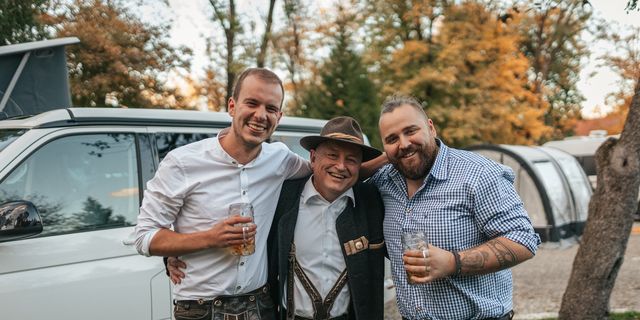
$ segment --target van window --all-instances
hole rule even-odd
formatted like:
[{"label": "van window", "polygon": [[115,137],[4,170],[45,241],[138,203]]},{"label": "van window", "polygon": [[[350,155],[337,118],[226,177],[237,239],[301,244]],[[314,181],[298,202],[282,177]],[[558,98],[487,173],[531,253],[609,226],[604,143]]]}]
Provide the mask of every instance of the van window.
[{"label": "van window", "polygon": [[274,134],[271,138],[270,142],[281,142],[285,144],[290,150],[308,160],[309,160],[310,154],[307,150],[302,147],[299,142],[303,136],[289,135],[278,134]]},{"label": "van window", "polygon": [[215,133],[180,133],[160,132],[155,134],[156,136],[156,143],[158,151],[159,159],[160,161],[172,150],[181,146],[194,142],[207,138],[212,137],[216,135]]},{"label": "van window", "polygon": [[112,134],[93,134],[65,136],[47,143],[32,154],[9,174],[0,184],[0,202],[16,200],[28,200],[35,204],[42,216],[44,228],[42,235],[51,235],[97,229],[130,226],[136,223],[139,204],[139,195],[135,135],[127,133],[116,133]]}]

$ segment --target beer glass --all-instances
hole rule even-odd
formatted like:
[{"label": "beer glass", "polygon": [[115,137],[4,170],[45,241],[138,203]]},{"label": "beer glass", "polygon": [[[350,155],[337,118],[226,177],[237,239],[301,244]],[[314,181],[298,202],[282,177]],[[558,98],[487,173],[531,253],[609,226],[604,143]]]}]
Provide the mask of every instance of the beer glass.
[{"label": "beer glass", "polygon": [[[249,223],[240,223],[235,226],[241,226],[243,231],[243,244],[235,245],[228,247],[230,254],[238,256],[245,256],[253,254],[255,251],[255,237],[249,237],[246,233],[249,227]],[[229,206],[228,213],[229,217],[234,216],[250,217],[252,219],[251,223],[253,223],[254,216],[254,212],[253,207],[251,203],[234,203]]]},{"label": "beer glass", "polygon": [[[428,248],[428,243],[425,236],[424,232],[418,231],[405,231],[401,236],[402,248],[404,253],[408,251],[421,251],[425,259],[429,255]],[[407,279],[409,283],[412,283],[409,272],[407,270]]]}]

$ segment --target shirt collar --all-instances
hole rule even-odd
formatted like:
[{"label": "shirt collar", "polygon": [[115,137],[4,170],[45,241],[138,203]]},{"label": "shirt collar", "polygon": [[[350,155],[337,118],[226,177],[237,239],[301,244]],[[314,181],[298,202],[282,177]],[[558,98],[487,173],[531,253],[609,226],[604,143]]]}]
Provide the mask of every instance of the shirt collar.
[{"label": "shirt collar", "polygon": [[260,158],[262,154],[264,149],[264,144],[260,152],[256,157],[256,158],[251,161],[245,165],[241,164],[237,161],[225,151],[220,142],[221,135],[216,135],[213,140],[212,153],[215,159],[221,162],[231,165],[240,167],[244,167],[248,168],[253,166],[256,161]]},{"label": "shirt collar", "polygon": [[448,169],[447,162],[449,149],[440,139],[436,138],[436,142],[439,147],[438,154],[429,174],[438,180],[446,180],[448,177]]},{"label": "shirt collar", "polygon": [[[318,198],[325,202],[329,203],[316,189],[312,182],[313,174],[307,181],[302,192],[301,197],[301,201],[306,204],[309,200],[314,198]],[[355,198],[353,188],[349,188],[349,189],[339,196],[332,203],[338,202],[341,198],[346,197],[351,199],[351,203],[355,208]]]}]

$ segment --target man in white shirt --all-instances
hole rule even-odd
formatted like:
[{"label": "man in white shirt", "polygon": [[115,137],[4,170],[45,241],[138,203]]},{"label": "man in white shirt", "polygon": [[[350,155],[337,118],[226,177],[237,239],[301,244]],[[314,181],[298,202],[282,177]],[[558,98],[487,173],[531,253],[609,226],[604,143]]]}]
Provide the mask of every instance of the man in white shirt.
[{"label": "man in white shirt", "polygon": [[[142,255],[179,256],[187,265],[185,278],[173,288],[175,319],[208,319],[233,316],[247,320],[274,319],[275,315],[267,286],[267,261],[266,242],[283,180],[309,175],[310,171],[308,162],[291,151],[282,143],[265,143],[275,129],[282,115],[281,108],[284,92],[281,80],[270,70],[259,68],[249,68],[239,75],[232,96],[228,102],[228,111],[233,120],[227,134],[193,143],[174,150],[161,162],[155,176],[147,185],[136,228],[136,248]],[[248,202],[253,205],[255,213],[254,224],[245,228],[236,225],[251,222],[250,218],[228,217],[227,209],[231,203]],[[225,248],[243,243],[244,236],[255,237],[255,253],[248,256],[235,256],[228,253]]]},{"label": "man in white shirt", "polygon": [[[319,136],[308,136],[301,139],[300,144],[311,152],[310,156],[313,176],[286,181],[282,188],[268,242],[269,270],[269,282],[274,300],[279,302],[279,318],[299,320],[379,320],[383,319],[384,244],[382,227],[383,207],[381,198],[375,186],[358,182],[361,163],[379,156],[381,152],[364,144],[363,135],[359,124],[351,117],[335,117],[327,123]],[[173,281],[178,282],[190,271],[181,272],[177,266],[185,267],[181,262],[174,260],[168,266]]]}]

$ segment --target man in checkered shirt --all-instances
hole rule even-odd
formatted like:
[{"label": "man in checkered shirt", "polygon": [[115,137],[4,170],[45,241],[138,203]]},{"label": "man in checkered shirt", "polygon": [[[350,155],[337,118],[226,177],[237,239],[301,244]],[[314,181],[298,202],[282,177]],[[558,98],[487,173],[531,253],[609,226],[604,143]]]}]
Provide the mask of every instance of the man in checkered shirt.
[{"label": "man in checkered shirt", "polygon": [[[533,257],[540,242],[539,236],[535,233],[521,200],[513,187],[514,175],[511,169],[473,153],[450,148],[437,138],[432,120],[428,118],[418,101],[411,97],[395,96],[388,99],[383,105],[379,126],[384,148],[390,164],[384,166],[372,176],[371,182],[379,188],[385,204],[384,233],[397,292],[398,308],[404,319],[512,319],[512,280],[510,267]],[[401,233],[423,231],[429,243],[428,250],[402,252]]]}]

